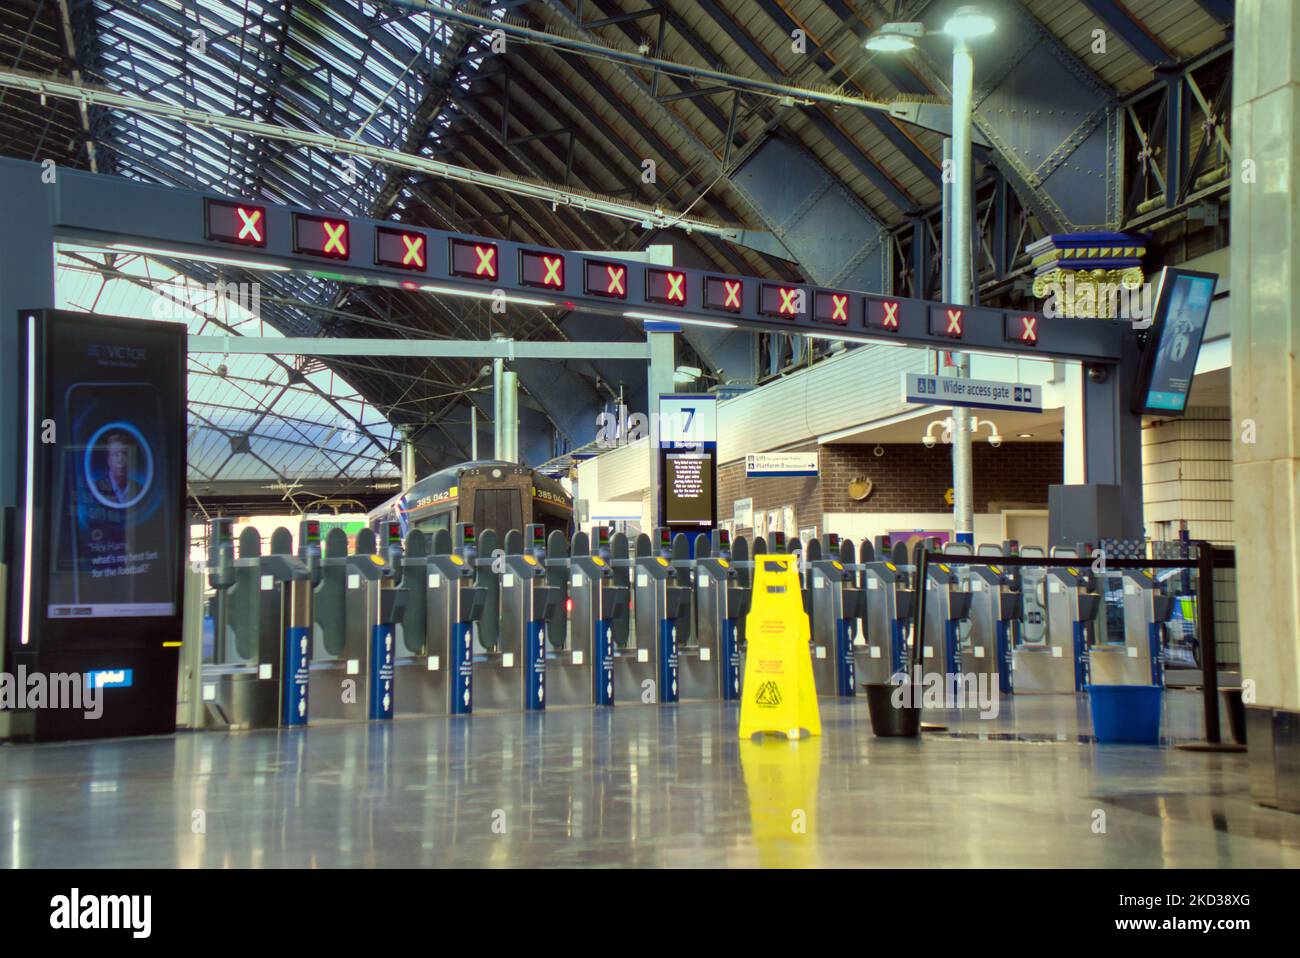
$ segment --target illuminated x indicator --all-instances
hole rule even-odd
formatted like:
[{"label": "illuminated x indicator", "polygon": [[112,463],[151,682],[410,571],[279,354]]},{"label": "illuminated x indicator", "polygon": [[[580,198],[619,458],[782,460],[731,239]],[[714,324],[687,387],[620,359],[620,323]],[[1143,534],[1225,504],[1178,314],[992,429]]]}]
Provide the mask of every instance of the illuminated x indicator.
[{"label": "illuminated x indicator", "polygon": [[684,307],[686,303],[686,275],[682,271],[655,269],[646,269],[646,299],[651,302]]},{"label": "illuminated x indicator", "polygon": [[523,285],[556,289],[563,289],[565,284],[564,259],[563,255],[529,251],[520,251],[520,281]]},{"label": "illuminated x indicator", "polygon": [[848,323],[848,294],[831,294],[832,306],[832,321]]},{"label": "illuminated x indicator", "polygon": [[482,280],[497,280],[499,271],[498,247],[492,243],[452,239],[451,244],[451,271],[453,275]]},{"label": "illuminated x indicator", "polygon": [[949,308],[946,309],[947,325],[946,331],[949,336],[959,337],[962,335],[962,310]]},{"label": "illuminated x indicator", "polygon": [[266,208],[235,202],[207,199],[205,203],[206,233],[207,238],[224,242],[261,247],[266,246],[267,236]]},{"label": "illuminated x indicator", "polygon": [[347,257],[346,239],[347,223],[331,223],[327,221],[321,224],[325,234],[324,253],[337,255],[343,257]]},{"label": "illuminated x indicator", "polygon": [[1021,328],[1019,338],[1022,343],[1036,345],[1038,337],[1036,330],[1037,317],[1031,316],[1021,316],[1020,319]]},{"label": "illuminated x indicator", "polygon": [[742,297],[744,285],[743,280],[736,280],[715,276],[705,276],[703,286],[703,304],[705,308],[724,310],[730,312],[742,312]]},{"label": "illuminated x indicator", "polygon": [[882,304],[884,313],[882,325],[886,328],[899,329],[899,323],[898,314],[900,306],[899,302],[891,302],[887,301]]},{"label": "illuminated x indicator", "polygon": [[265,239],[260,226],[263,216],[263,211],[259,209],[251,209],[240,206],[236,210],[241,222],[237,238],[241,241],[245,241],[258,244],[264,243]]},{"label": "illuminated x indicator", "polygon": [[802,316],[807,312],[805,291],[798,287],[789,287],[772,284],[762,284],[760,290],[759,311],[765,315],[787,319]]},{"label": "illuminated x indicator", "polygon": [[619,299],[627,299],[627,267],[621,264],[586,258],[583,262],[584,274],[584,290],[589,295]]},{"label": "illuminated x indicator", "polygon": [[298,214],[294,218],[295,252],[336,259],[347,259],[349,255],[349,223],[345,220],[335,220]]},{"label": "illuminated x indicator", "polygon": [[419,235],[402,234],[401,238],[404,249],[402,256],[402,265],[423,268],[425,264],[423,252],[424,242],[424,237]]},{"label": "illuminated x indicator", "polygon": [[800,291],[796,289],[780,288],[781,303],[779,309],[780,314],[793,316],[798,315],[798,311],[796,299]]}]

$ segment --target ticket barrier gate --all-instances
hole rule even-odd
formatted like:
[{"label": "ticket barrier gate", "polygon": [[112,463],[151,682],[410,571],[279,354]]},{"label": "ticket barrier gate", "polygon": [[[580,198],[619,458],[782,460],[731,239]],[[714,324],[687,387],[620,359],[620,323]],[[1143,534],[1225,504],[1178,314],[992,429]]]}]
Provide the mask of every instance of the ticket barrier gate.
[{"label": "ticket barrier gate", "polygon": [[854,637],[860,612],[861,595],[854,578],[856,551],[851,542],[842,542],[837,534],[829,533],[807,544],[807,579],[810,597],[811,647],[815,686],[819,696],[855,696],[855,660]]},{"label": "ticket barrier gate", "polygon": [[[1037,604],[1044,610],[1045,628],[1039,643],[1024,642],[1016,649],[1014,686],[1016,693],[1068,693],[1082,691],[1088,682],[1088,626],[1096,621],[1102,596],[1091,590],[1091,574],[1078,567],[1045,567],[1040,580],[1036,576]],[[1074,549],[1052,547],[1052,558],[1076,558],[1079,553]],[[1027,616],[1031,605],[1026,596],[1025,609]]]},{"label": "ticket barrier gate", "polygon": [[1113,573],[1119,579],[1122,590],[1122,611],[1123,643],[1099,643],[1092,645],[1088,652],[1090,680],[1100,685],[1150,685],[1163,686],[1165,681],[1162,632],[1175,611],[1174,598],[1163,593],[1151,570],[1126,570]]},{"label": "ticket barrier gate", "polygon": [[371,708],[372,668],[385,669],[385,657],[392,653],[391,634],[387,637],[387,651],[381,647],[379,656],[372,655],[377,628],[391,631],[392,625],[381,620],[380,580],[391,579],[401,570],[389,554],[379,553],[375,533],[368,528],[357,532],[354,551],[349,555],[347,533],[339,527],[326,534],[321,562],[321,578],[315,588],[309,693],[314,718],[357,720],[373,717]]},{"label": "ticket barrier gate", "polygon": [[697,535],[692,569],[695,585],[695,635],[680,647],[681,701],[717,700],[730,701],[739,699],[741,691],[741,653],[736,621],[747,614],[750,597],[733,562],[730,535],[726,530],[714,530],[709,536]]},{"label": "ticket barrier gate", "polygon": [[319,523],[310,519],[299,524],[299,554],[293,555],[293,537],[287,529],[277,528],[271,536],[269,554],[261,554],[261,535],[252,527],[241,531],[237,556],[231,536],[233,519],[215,519],[209,526],[208,580],[215,593],[212,603],[214,643],[212,660],[193,672],[198,689],[191,689],[191,701],[202,701],[204,728],[239,729],[303,726],[308,722],[308,691],[314,588],[320,579]]},{"label": "ticket barrier gate", "polygon": [[394,674],[395,703],[398,714],[469,714],[473,707],[473,624],[482,617],[485,595],[476,584],[476,545],[472,524],[458,524],[454,536],[445,529],[434,532],[431,546],[427,537],[415,531],[408,536],[400,603],[394,614],[399,638]]},{"label": "ticket barrier gate", "polygon": [[893,676],[908,671],[909,632],[914,613],[915,592],[911,587],[911,570],[906,544],[899,543],[890,548],[888,536],[878,536],[874,545],[864,541],[860,550],[863,590],[861,621],[866,644],[858,652],[859,674],[864,683],[878,685],[888,684]]},{"label": "ticket barrier gate", "polygon": [[[672,543],[669,529],[656,529],[655,540],[643,533],[637,537],[632,564],[633,626],[622,643],[615,642],[615,687],[626,690],[623,701],[673,703],[679,700],[680,687],[679,660],[679,625],[691,612],[690,589],[679,584],[672,562]],[[645,694],[647,688],[653,689],[654,693],[648,700]]]},{"label": "ticket barrier gate", "polygon": [[[606,527],[597,527],[594,548],[586,532],[575,533],[571,541],[568,560],[571,612],[569,622],[570,647],[567,664],[584,668],[586,675],[563,669],[550,680],[552,689],[564,694],[566,704],[588,704],[612,706],[615,700],[614,673],[614,619],[627,615],[630,599],[627,588],[616,583],[610,557],[610,534]],[[572,686],[575,678],[587,680],[585,690]],[[562,682],[568,687],[555,689]]]},{"label": "ticket barrier gate", "polygon": [[[547,696],[546,679],[547,664],[546,643],[547,622],[557,601],[557,590],[548,584],[544,526],[530,523],[523,530],[510,530],[505,537],[503,564],[499,585],[500,619],[497,668],[488,680],[494,708],[535,711],[545,709]],[[476,656],[475,687],[479,705],[484,706],[484,692]]]},{"label": "ticket barrier gate", "polygon": [[[961,651],[963,672],[988,675],[991,689],[995,680],[1000,694],[1010,694],[1013,690],[1012,661],[1012,624],[1020,619],[1023,608],[1022,595],[1014,587],[1014,579],[1004,567],[994,564],[973,564],[969,566],[968,586],[970,594],[969,631],[969,645]],[[995,558],[1004,555],[1003,547],[988,544],[978,546],[977,555]]]},{"label": "ticket barrier gate", "polygon": [[[946,688],[961,672],[961,646],[963,626],[970,616],[971,593],[965,589],[961,574],[955,565],[939,561],[931,561],[927,567],[928,582],[925,592],[925,631],[921,639],[923,676],[939,674]],[[969,546],[963,543],[946,543],[943,552],[956,555],[969,554]]]}]

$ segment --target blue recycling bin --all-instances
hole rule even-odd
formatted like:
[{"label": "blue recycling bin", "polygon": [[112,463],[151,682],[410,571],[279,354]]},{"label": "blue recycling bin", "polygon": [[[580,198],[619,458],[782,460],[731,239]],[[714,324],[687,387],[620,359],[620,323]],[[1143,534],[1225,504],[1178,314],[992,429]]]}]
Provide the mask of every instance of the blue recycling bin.
[{"label": "blue recycling bin", "polygon": [[1164,688],[1153,685],[1088,685],[1094,734],[1098,742],[1105,744],[1159,744]]}]

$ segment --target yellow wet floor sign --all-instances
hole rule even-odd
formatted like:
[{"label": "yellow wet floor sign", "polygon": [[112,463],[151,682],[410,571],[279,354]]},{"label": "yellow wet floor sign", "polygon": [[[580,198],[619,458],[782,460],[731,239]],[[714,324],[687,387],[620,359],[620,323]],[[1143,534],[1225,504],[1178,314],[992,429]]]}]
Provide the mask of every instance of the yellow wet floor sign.
[{"label": "yellow wet floor sign", "polygon": [[759,555],[754,558],[754,574],[751,608],[746,618],[747,649],[742,694],[739,734],[743,740],[765,731],[797,739],[802,729],[810,735],[820,735],[820,720],[810,652],[810,623],[804,610],[796,557],[786,555]]}]

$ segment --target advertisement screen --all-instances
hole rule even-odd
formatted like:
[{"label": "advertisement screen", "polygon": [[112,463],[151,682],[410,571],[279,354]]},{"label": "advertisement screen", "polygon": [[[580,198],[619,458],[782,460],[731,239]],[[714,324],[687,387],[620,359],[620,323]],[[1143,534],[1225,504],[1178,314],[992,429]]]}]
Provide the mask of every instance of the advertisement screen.
[{"label": "advertisement screen", "polygon": [[715,523],[716,503],[714,451],[691,452],[665,451],[662,478],[664,508],[663,513],[664,524],[668,526],[690,526],[710,529]]},{"label": "advertisement screen", "polygon": [[180,446],[185,408],[178,337],[133,326],[119,326],[108,320],[52,319],[47,328],[47,410],[53,441],[45,443],[50,508],[47,565],[47,614],[51,619],[174,616],[178,609],[178,532],[182,494],[184,451]]},{"label": "advertisement screen", "polygon": [[1166,268],[1157,301],[1150,340],[1144,358],[1149,367],[1142,394],[1143,412],[1154,414],[1183,412],[1186,406],[1203,337],[1209,317],[1217,276]]}]

